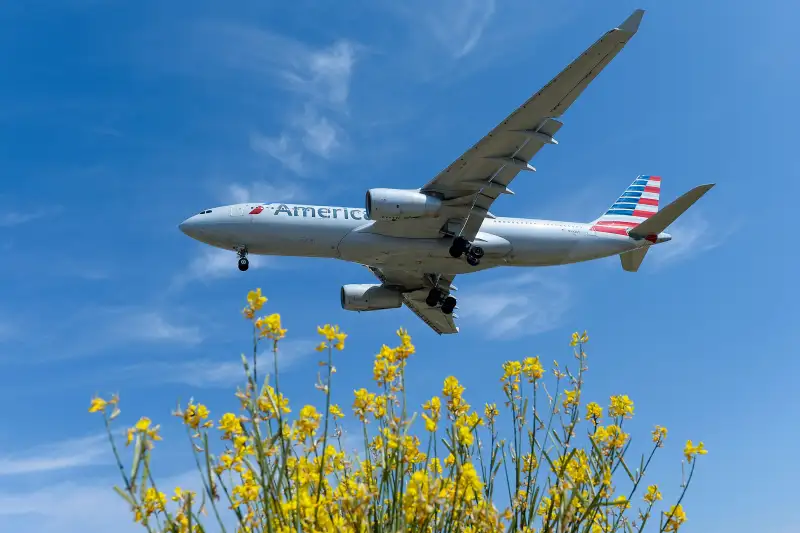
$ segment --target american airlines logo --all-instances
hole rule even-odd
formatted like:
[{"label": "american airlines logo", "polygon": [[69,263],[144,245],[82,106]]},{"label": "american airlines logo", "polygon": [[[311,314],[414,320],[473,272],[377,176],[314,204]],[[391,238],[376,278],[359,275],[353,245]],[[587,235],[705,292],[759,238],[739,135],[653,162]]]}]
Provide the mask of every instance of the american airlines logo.
[{"label": "american airlines logo", "polygon": [[[364,209],[319,207],[296,205],[290,207],[284,204],[280,204],[274,211],[274,215],[311,217],[314,218],[331,218],[335,219],[340,218],[358,220],[369,220]],[[254,215],[260,214],[265,210],[264,206],[258,206],[248,213]]]}]

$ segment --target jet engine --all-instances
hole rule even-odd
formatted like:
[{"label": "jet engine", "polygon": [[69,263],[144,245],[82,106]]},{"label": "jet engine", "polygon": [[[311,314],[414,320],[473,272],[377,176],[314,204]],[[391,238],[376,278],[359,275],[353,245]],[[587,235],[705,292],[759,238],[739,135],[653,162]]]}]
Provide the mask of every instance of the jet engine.
[{"label": "jet engine", "polygon": [[371,220],[390,220],[429,217],[435,216],[440,212],[442,205],[440,199],[412,190],[404,190],[380,188],[367,190],[366,197],[366,209],[367,217]]},{"label": "jet engine", "polygon": [[354,311],[367,311],[380,310],[400,307],[403,301],[401,292],[396,290],[385,287],[379,284],[352,284],[348,285],[343,285],[341,289],[341,305],[343,309]]}]

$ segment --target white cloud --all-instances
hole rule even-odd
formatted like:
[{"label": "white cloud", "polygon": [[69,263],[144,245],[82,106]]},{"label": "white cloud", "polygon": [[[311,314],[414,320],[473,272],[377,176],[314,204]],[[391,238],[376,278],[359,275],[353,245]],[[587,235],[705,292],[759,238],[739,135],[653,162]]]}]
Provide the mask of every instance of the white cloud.
[{"label": "white cloud", "polygon": [[257,181],[247,185],[243,185],[239,183],[230,184],[226,189],[225,200],[234,203],[261,202],[269,203],[272,202],[288,202],[300,199],[306,196],[306,191],[304,187],[296,182],[290,181],[278,184],[272,182],[262,181]]},{"label": "white cloud", "polygon": [[351,79],[355,60],[355,46],[349,41],[341,40],[324,49],[311,50],[296,46],[291,47],[295,55],[292,66],[281,71],[290,88],[302,99],[301,110],[289,113],[286,129],[276,136],[269,136],[255,132],[251,137],[251,146],[255,151],[267,154],[277,160],[286,168],[299,175],[308,175],[310,163],[308,153],[329,160],[343,145],[345,137],[343,128],[337,124],[327,112],[335,111],[346,114]]},{"label": "white cloud", "polygon": [[495,0],[446,0],[433,4],[428,4],[430,8],[421,15],[432,35],[456,59],[463,57],[472,51],[478,43],[485,28],[495,11]]},{"label": "white cloud", "polygon": [[[0,490],[0,518],[5,530],[18,532],[59,533],[66,531],[80,531],[84,533],[105,533],[112,531],[121,533],[142,531],[142,526],[133,522],[133,517],[128,505],[113,489],[114,484],[119,485],[119,481],[102,478],[56,483],[30,491],[21,491],[17,488]],[[169,494],[175,486],[179,486],[186,490],[193,490],[199,495],[204,491],[198,474],[194,469],[185,473],[156,479],[159,488]],[[222,503],[219,507],[226,528],[235,530],[235,517]],[[212,531],[217,525],[213,512],[209,510],[208,515],[202,518],[203,524]]]},{"label": "white cloud", "polygon": [[707,219],[698,212],[689,211],[679,219],[666,230],[672,237],[671,241],[654,246],[649,253],[652,257],[652,261],[658,266],[665,266],[687,259],[692,256],[717,247],[733,232],[733,227],[723,232],[712,229],[711,225]]},{"label": "white cloud", "polygon": [[[154,383],[179,383],[201,388],[225,388],[244,383],[245,377],[243,366],[239,357],[225,361],[216,361],[207,359],[171,362],[153,362],[141,365],[131,366],[120,371],[128,376],[140,373],[150,376]],[[282,341],[279,344],[278,365],[281,373],[288,371],[305,361],[315,352],[316,340],[300,340]],[[274,359],[271,350],[259,354],[257,370],[260,376],[273,373]],[[253,361],[249,356],[248,361],[251,366]]]},{"label": "white cloud", "polygon": [[11,227],[27,223],[43,217],[47,215],[47,211],[35,211],[22,213],[22,212],[9,211],[4,213],[0,213],[0,227]]},{"label": "white cloud", "polygon": [[522,335],[533,335],[553,329],[558,325],[571,303],[571,291],[568,285],[551,277],[535,273],[527,273],[510,278],[488,282],[472,287],[464,288],[459,296],[458,313],[464,320],[482,324],[490,337],[514,337]]},{"label": "white cloud", "polygon": [[162,312],[154,311],[141,311],[132,313],[126,313],[111,324],[109,333],[120,338],[149,342],[159,342],[164,341],[185,344],[197,344],[203,339],[199,328],[195,326],[187,326],[179,325],[167,319]]},{"label": "white cloud", "polygon": [[214,21],[192,25],[189,48],[180,59],[179,65],[173,64],[173,68],[182,69],[192,75],[206,77],[211,76],[244,82],[250,92],[259,91],[258,86],[276,85],[295,97],[287,102],[287,111],[283,130],[272,134],[256,131],[251,134],[250,145],[255,152],[270,156],[291,172],[300,175],[308,175],[316,157],[330,158],[344,146],[344,129],[337,123],[337,119],[346,117],[351,81],[356,60],[357,44],[345,39],[339,39],[326,46],[314,47],[302,42],[259,27]]},{"label": "white cloud", "polygon": [[[173,281],[173,287],[179,287],[196,280],[207,281],[227,278],[241,273],[238,269],[237,256],[235,252],[212,247],[203,247],[198,255],[192,259],[188,266],[187,270],[177,275]],[[248,255],[250,269],[259,269],[268,266],[270,262],[268,258],[262,256]]]},{"label": "white cloud", "polygon": [[35,447],[22,454],[13,454],[0,456],[0,476],[23,475],[61,470],[104,463],[108,457],[107,436],[104,434],[87,437],[67,440]]}]

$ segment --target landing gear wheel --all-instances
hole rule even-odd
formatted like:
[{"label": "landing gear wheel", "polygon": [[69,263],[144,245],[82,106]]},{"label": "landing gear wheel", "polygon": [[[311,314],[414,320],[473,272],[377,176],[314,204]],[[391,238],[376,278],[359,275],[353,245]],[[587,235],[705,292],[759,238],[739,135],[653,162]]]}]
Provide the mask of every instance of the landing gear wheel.
[{"label": "landing gear wheel", "polygon": [[469,254],[479,259],[483,257],[484,255],[484,249],[478,246],[472,246],[470,250],[469,249]]},{"label": "landing gear wheel", "polygon": [[478,266],[480,263],[480,259],[471,254],[467,254],[466,258],[467,262],[470,266]]},{"label": "landing gear wheel", "polygon": [[426,299],[426,304],[430,307],[435,307],[439,304],[442,299],[443,294],[439,289],[433,288],[429,293]]},{"label": "landing gear wheel", "polygon": [[450,255],[455,258],[459,257],[470,249],[470,242],[465,238],[460,236],[455,238],[449,250]]},{"label": "landing gear wheel", "polygon": [[449,295],[444,301],[441,307],[442,312],[447,315],[452,314],[455,308],[457,302],[455,298]]},{"label": "landing gear wheel", "polygon": [[240,271],[247,271],[249,267],[249,260],[245,257],[243,257],[238,260],[238,267]]}]

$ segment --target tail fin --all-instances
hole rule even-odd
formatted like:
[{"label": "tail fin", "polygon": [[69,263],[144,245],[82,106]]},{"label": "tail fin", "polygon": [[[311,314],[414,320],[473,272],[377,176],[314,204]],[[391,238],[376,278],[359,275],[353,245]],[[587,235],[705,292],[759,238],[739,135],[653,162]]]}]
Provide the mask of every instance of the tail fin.
[{"label": "tail fin", "polygon": [[600,217],[592,222],[592,230],[600,232],[627,235],[627,230],[637,226],[651,217],[658,211],[661,183],[661,178],[657,176],[646,176],[640,175],[634,181],[622,194],[612,206]]}]

